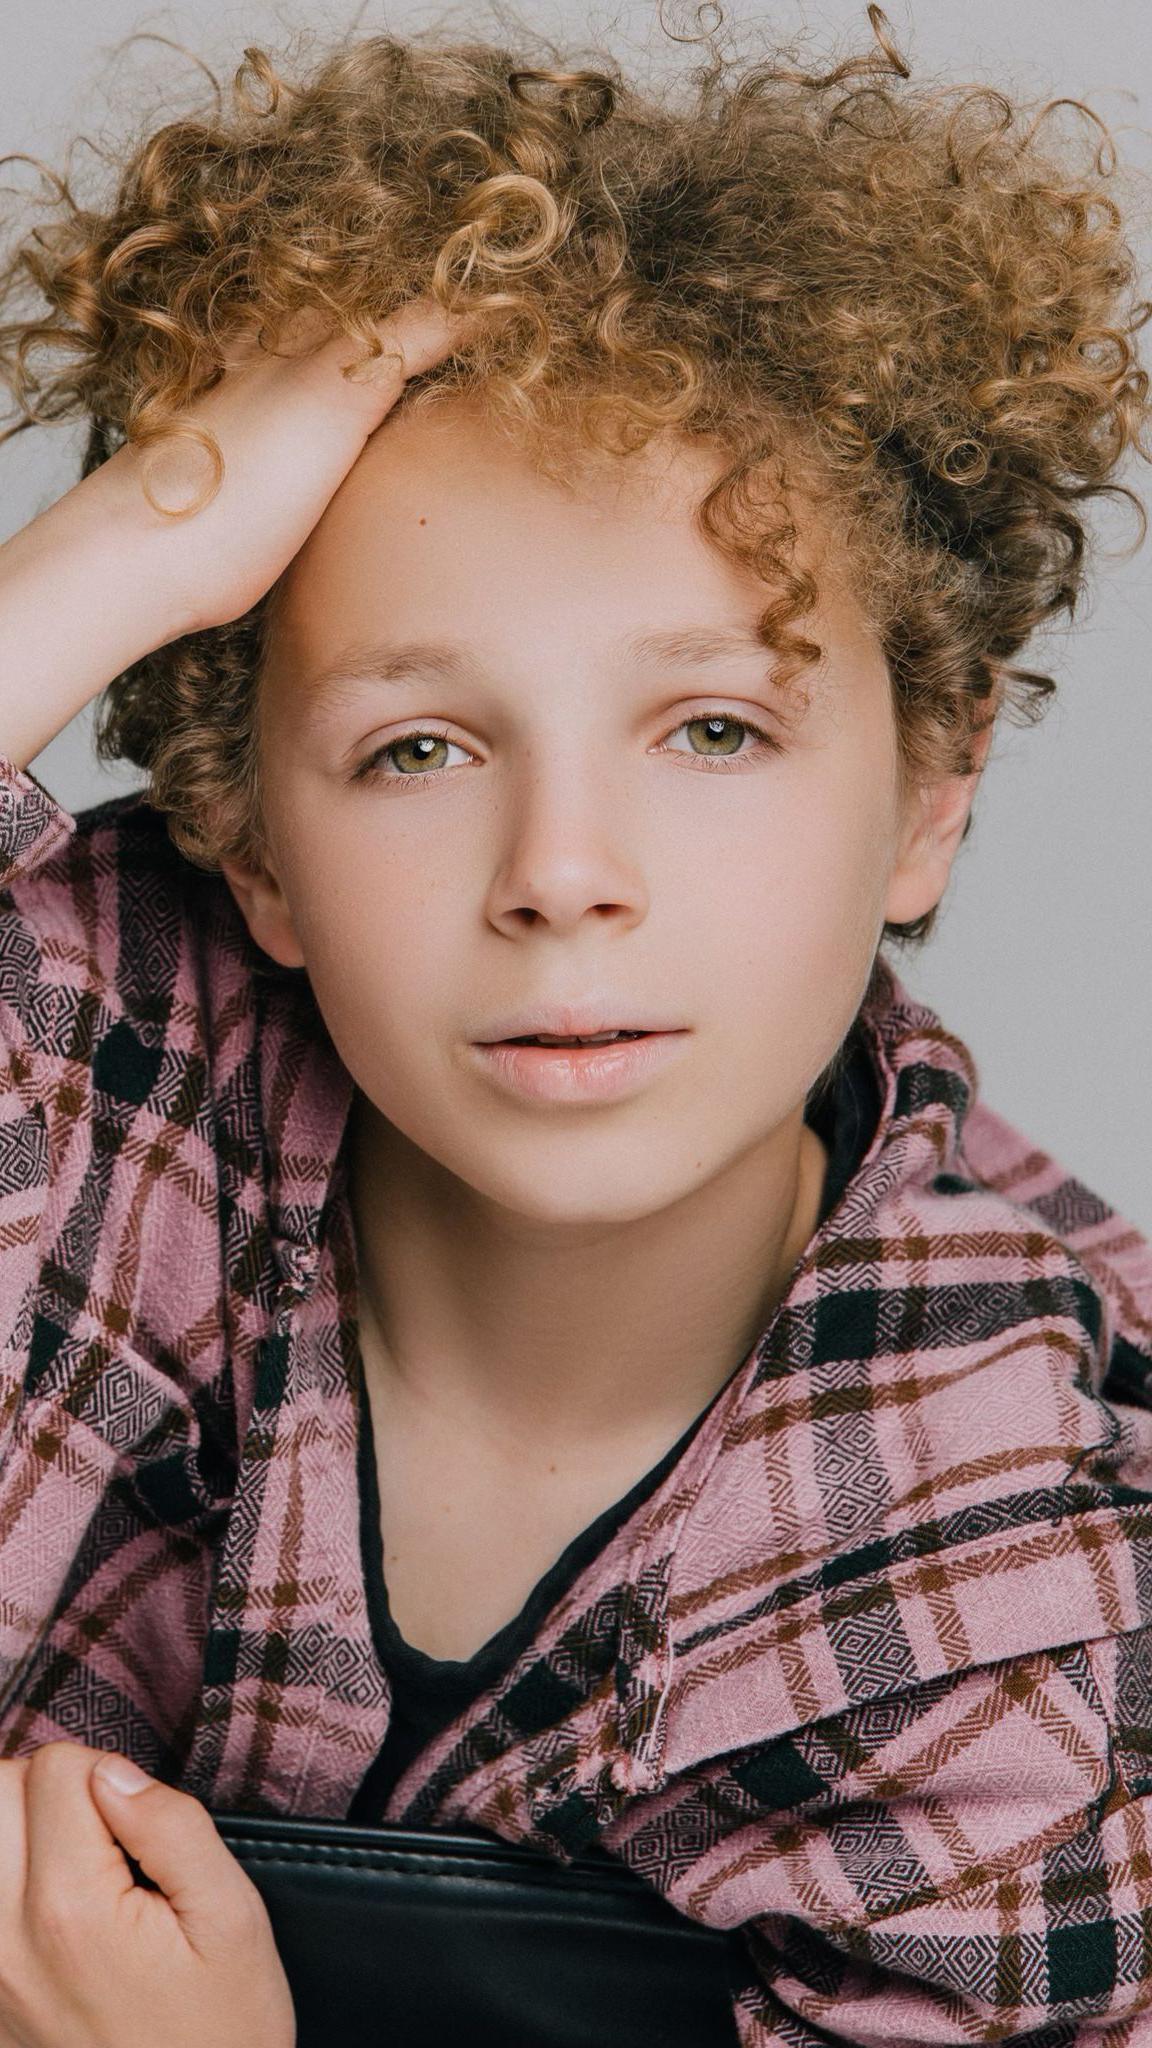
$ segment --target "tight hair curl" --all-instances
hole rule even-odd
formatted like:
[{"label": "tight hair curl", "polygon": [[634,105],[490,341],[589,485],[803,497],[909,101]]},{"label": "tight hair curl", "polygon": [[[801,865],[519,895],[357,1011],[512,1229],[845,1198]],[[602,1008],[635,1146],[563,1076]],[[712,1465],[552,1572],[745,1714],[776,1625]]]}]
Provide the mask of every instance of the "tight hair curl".
[{"label": "tight hair curl", "polygon": [[[305,309],[360,345],[359,363],[379,352],[375,324],[417,292],[484,316],[466,350],[407,385],[396,410],[470,393],[549,469],[565,441],[624,457],[661,431],[706,438],[722,451],[721,472],[694,511],[703,534],[770,591],[759,626],[787,681],[823,652],[796,624],[819,599],[818,581],[796,561],[792,479],[817,480],[844,551],[845,573],[888,662],[901,769],[907,784],[973,770],[972,739],[1002,706],[1034,723],[1055,682],[1010,662],[1042,621],[1076,608],[1086,573],[1085,501],[1108,492],[1145,508],[1113,475],[1147,424],[1149,380],[1132,343],[1152,307],[1134,296],[1137,267],[1114,192],[1117,152],[1104,122],[1079,99],[1024,107],[990,85],[915,88],[880,6],[867,6],[876,48],[814,74],[778,45],[766,61],[736,62],[706,35],[707,56],[681,80],[639,88],[602,52],[591,69],[524,29],[512,43],[378,35],[345,38],[292,79],[259,47],[246,47],[226,111],[214,76],[214,110],[173,120],[132,144],[104,207],[81,206],[53,171],[57,216],[19,242],[0,273],[0,311],[33,285],[49,309],[0,324],[0,369],[25,427],[78,415],[89,423],[84,475],[124,444],[163,441],[184,408],[221,379],[232,337],[255,321],[267,346]],[[100,701],[96,753],[142,767],[178,850],[206,869],[228,857],[259,866],[263,844],[255,698],[273,588],[243,618],[163,645],[112,681]],[[1040,131],[1056,107],[1075,107],[1093,127],[1089,162]],[[934,910],[883,935],[919,945],[935,924]],[[62,365],[32,367],[39,348],[65,352]]]}]

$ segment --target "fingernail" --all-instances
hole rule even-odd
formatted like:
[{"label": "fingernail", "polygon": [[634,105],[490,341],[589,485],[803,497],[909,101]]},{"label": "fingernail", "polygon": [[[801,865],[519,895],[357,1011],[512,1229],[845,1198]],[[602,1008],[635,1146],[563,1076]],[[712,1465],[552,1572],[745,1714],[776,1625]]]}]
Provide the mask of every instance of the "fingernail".
[{"label": "fingernail", "polygon": [[129,1759],[118,1756],[113,1756],[101,1760],[95,1767],[95,1771],[116,1790],[127,1795],[138,1793],[154,1782],[152,1778]]}]

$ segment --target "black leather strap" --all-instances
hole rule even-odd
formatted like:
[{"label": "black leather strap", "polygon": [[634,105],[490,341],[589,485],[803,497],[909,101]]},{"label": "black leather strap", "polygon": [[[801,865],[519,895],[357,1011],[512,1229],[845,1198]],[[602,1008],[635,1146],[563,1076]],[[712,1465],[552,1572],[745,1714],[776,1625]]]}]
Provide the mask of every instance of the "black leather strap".
[{"label": "black leather strap", "polygon": [[624,1866],[600,1851],[565,1865],[477,1830],[428,1830],[228,1813],[213,1815],[219,1834],[261,1891],[296,2003],[299,2048],[530,2048],[733,2048],[737,2042],[728,1963],[738,1936],[707,1929],[681,1915]]}]

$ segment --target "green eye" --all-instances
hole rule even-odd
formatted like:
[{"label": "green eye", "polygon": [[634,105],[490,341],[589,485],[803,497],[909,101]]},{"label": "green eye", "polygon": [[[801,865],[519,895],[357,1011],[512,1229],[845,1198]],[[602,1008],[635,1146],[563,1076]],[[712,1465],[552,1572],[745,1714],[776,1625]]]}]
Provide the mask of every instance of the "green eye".
[{"label": "green eye", "polygon": [[[737,735],[750,728],[745,727],[742,722],[724,715],[712,714],[704,718],[699,718],[687,721],[682,729],[690,732],[694,729],[703,730],[709,739],[717,739],[718,735],[709,728],[727,727],[729,731]],[[738,752],[740,741],[736,736],[735,744],[723,750],[727,753]]]},{"label": "green eye", "polygon": [[387,759],[397,757],[402,750],[413,750],[430,744],[433,749],[453,745],[447,735],[431,730],[420,728],[392,740],[365,759],[354,772],[352,780],[371,780],[414,781],[430,779],[445,771],[440,765],[426,771],[424,764],[429,758],[428,754],[417,752],[412,756],[417,764],[416,768],[401,768],[397,774],[390,775],[379,765]]},{"label": "green eye", "polygon": [[[385,782],[406,788],[437,780],[450,771],[441,758],[443,750],[455,746],[461,754],[468,751],[443,732],[422,726],[394,738],[365,759],[353,773],[351,780]],[[695,734],[704,741],[703,747],[693,743],[688,750],[669,748],[666,742],[663,751],[688,752],[696,759],[713,761],[723,768],[730,762],[740,767],[761,757],[766,752],[781,752],[780,743],[767,731],[748,720],[733,714],[710,712],[682,721],[672,732]],[[749,736],[756,743],[745,748],[742,741]]]},{"label": "green eye", "polygon": [[[431,765],[431,754],[417,751],[422,748],[445,749],[449,743],[439,735],[421,733],[406,736],[392,743],[383,751],[391,755],[403,772],[412,772],[403,768],[403,755],[406,749],[420,768]],[[434,767],[443,763],[432,763]]]}]

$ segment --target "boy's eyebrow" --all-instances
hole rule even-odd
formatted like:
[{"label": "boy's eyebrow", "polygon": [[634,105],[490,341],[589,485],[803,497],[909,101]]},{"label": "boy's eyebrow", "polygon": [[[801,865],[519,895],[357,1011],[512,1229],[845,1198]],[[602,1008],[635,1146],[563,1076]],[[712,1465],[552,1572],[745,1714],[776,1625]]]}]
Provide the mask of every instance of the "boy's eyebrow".
[{"label": "boy's eyebrow", "polygon": [[[460,680],[477,669],[476,660],[452,642],[414,642],[353,645],[303,684],[311,703],[338,701],[354,692],[356,686],[366,681],[403,687],[429,681]],[[686,666],[754,652],[762,657],[770,651],[751,628],[701,626],[651,630],[628,635],[621,645],[630,659],[640,662],[662,661]]]}]

